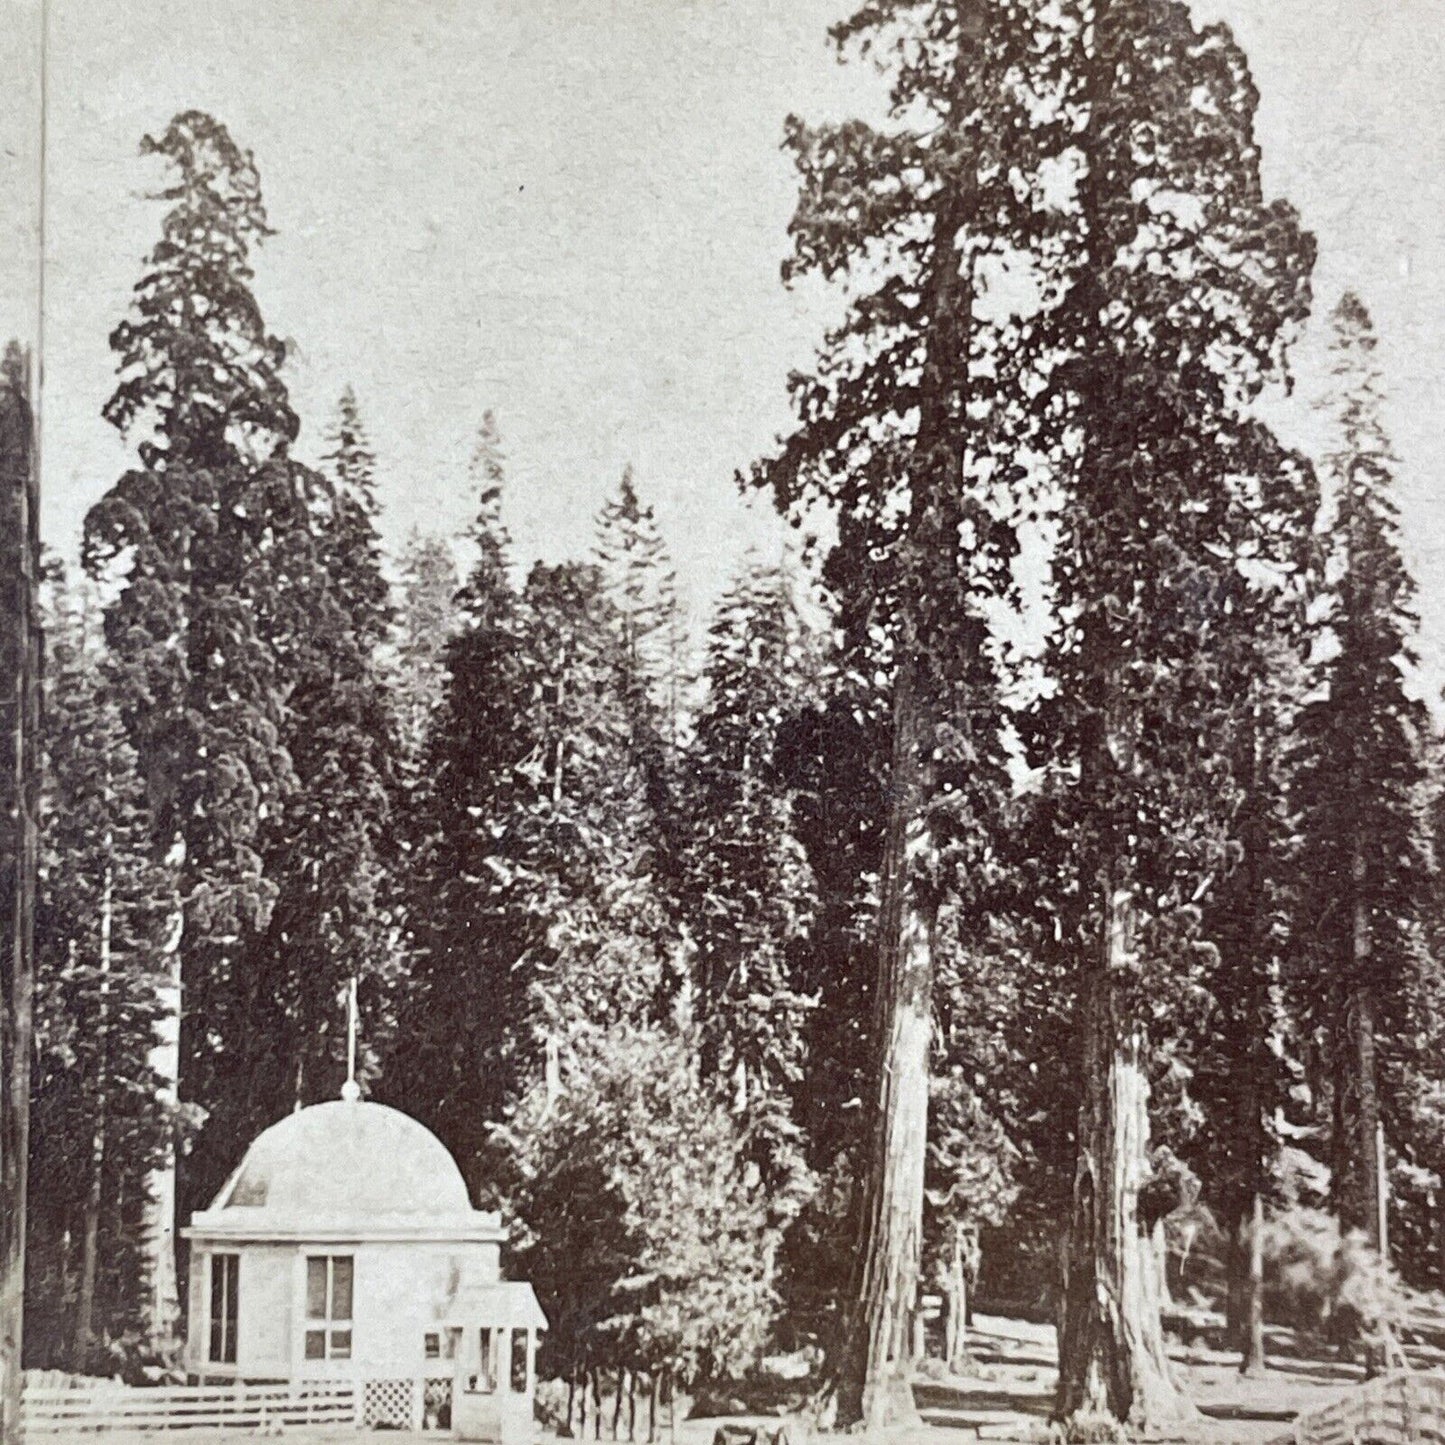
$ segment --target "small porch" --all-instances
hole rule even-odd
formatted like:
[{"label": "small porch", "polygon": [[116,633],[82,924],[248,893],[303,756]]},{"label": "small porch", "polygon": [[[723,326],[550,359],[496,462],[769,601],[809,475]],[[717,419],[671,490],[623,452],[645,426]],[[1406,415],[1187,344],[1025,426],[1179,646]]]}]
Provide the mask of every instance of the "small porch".
[{"label": "small porch", "polygon": [[447,1307],[445,1323],[455,1358],[454,1385],[449,1403],[452,1432],[458,1439],[500,1445],[526,1445],[536,1434],[533,1413],[536,1379],[536,1353],[540,1334],[548,1325],[529,1283],[500,1282],[463,1288]]}]

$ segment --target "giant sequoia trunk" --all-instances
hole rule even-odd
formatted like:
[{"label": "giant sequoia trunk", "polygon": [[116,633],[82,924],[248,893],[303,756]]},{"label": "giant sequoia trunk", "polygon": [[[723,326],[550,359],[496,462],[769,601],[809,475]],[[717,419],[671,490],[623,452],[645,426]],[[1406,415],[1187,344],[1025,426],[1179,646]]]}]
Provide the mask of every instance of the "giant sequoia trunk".
[{"label": "giant sequoia trunk", "polygon": [[920,1269],[929,1078],[935,906],[923,897],[918,882],[920,860],[931,844],[923,812],[929,771],[922,755],[926,724],[911,660],[901,662],[895,686],[891,786],[880,895],[875,1041],[878,1052],[872,1140],[863,1202],[862,1227],[845,1352],[837,1375],[838,1423],[873,1428],[917,1418],[911,1392],[912,1316]]},{"label": "giant sequoia trunk", "polygon": [[39,781],[41,644],[37,597],[39,485],[32,453],[33,423],[23,362],[13,347],[6,357],[0,385],[0,721],[3,752],[0,756],[0,1441],[18,1441],[22,1373],[25,1211],[33,1018],[34,937]]},{"label": "giant sequoia trunk", "polygon": [[[960,188],[935,216],[928,310],[930,321],[914,459],[915,477],[907,538],[901,547],[899,574],[904,590],[898,609],[887,821],[881,862],[874,1023],[876,1089],[859,1244],[841,1369],[836,1372],[838,1424],[877,1429],[889,1423],[919,1421],[910,1385],[922,1246],[937,895],[923,880],[935,842],[926,815],[935,785],[936,681],[924,666],[929,646],[921,635],[920,615],[943,604],[957,576],[957,503],[965,488],[967,360],[971,343],[972,275],[959,256],[957,237],[967,218],[968,193]],[[967,49],[959,48],[959,92],[964,93]]]},{"label": "giant sequoia trunk", "polygon": [[1109,888],[1102,949],[1088,972],[1081,1001],[1082,1087],[1072,1219],[1065,1255],[1065,1296],[1056,1413],[1065,1420],[1079,1415],[1109,1415],[1142,1427],[1187,1417],[1194,1411],[1170,1377],[1160,1318],[1162,1283],[1149,1221],[1140,1218],[1139,1193],[1149,1174],[1149,1091],[1145,1037],[1122,996],[1132,969],[1132,902],[1126,891]]}]

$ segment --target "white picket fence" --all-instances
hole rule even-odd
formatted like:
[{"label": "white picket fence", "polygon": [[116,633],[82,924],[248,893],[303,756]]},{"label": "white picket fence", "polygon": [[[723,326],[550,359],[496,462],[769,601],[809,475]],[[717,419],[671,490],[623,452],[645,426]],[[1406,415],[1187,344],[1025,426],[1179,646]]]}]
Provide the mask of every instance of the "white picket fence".
[{"label": "white picket fence", "polygon": [[268,1384],[251,1383],[185,1386],[131,1387],[115,1382],[101,1382],[82,1388],[26,1385],[23,1396],[22,1426],[27,1437],[79,1431],[210,1429],[261,1429],[265,1428],[358,1424],[358,1393],[354,1382],[340,1379]]}]

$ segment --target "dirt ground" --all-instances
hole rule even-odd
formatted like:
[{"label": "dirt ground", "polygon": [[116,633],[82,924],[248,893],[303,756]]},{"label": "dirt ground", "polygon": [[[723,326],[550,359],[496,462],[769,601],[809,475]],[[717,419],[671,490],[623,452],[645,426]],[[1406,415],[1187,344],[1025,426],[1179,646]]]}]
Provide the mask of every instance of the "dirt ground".
[{"label": "dirt ground", "polygon": [[[1046,1439],[1057,1373],[1053,1327],[981,1314],[975,1318],[968,1341],[978,1369],[974,1375],[919,1381],[914,1390],[925,1428],[894,1431],[888,1445],[957,1445],[969,1440],[1036,1442]],[[1360,1382],[1364,1373],[1355,1365],[1320,1358],[1296,1358],[1288,1335],[1270,1336],[1270,1368],[1265,1378],[1245,1379],[1238,1373],[1238,1356],[1200,1346],[1171,1351],[1178,1374],[1200,1411],[1199,1421],[1171,1437],[1194,1445],[1261,1445],[1285,1434],[1296,1415],[1328,1403]],[[677,1428],[678,1445],[710,1445],[720,1419],[691,1420]],[[809,1445],[826,1445],[826,1437],[815,1436]]]},{"label": "dirt ground", "polygon": [[[1053,1328],[1000,1317],[977,1316],[969,1338],[978,1371],[970,1376],[920,1381],[915,1390],[923,1427],[892,1431],[885,1445],[956,1445],[975,1440],[1030,1442],[1035,1445],[1045,1440],[1056,1375]],[[1203,1347],[1173,1350],[1176,1367],[1200,1410],[1200,1421],[1167,1438],[1193,1445],[1261,1445],[1286,1434],[1296,1413],[1324,1405],[1351,1389],[1363,1377],[1357,1366],[1323,1359],[1293,1357],[1288,1337],[1274,1336],[1268,1376],[1246,1380],[1239,1375],[1237,1357]],[[711,1416],[678,1423],[674,1435],[664,1431],[662,1445],[709,1445],[723,1422],[762,1423],[761,1416]],[[355,1430],[327,1429],[287,1432],[287,1445],[358,1445]],[[186,1431],[184,1445],[256,1445],[255,1433]],[[440,1445],[445,1433],[376,1432],[376,1445]],[[807,1433],[788,1421],[792,1445],[840,1445],[849,1438]],[[155,1433],[108,1434],[104,1445],[158,1445]],[[43,1445],[97,1445],[98,1435],[43,1436]],[[538,1445],[551,1445],[555,1438],[539,1430]],[[178,1441],[174,1431],[164,1439]]]},{"label": "dirt ground", "polygon": [[[970,1336],[971,1350],[978,1362],[978,1376],[922,1383],[914,1391],[932,1440],[941,1445],[945,1434],[965,1433],[976,1438],[1017,1441],[1038,1440],[1048,1420],[1057,1376],[1053,1328],[995,1317],[978,1316]],[[1237,1355],[1199,1346],[1171,1350],[1177,1372],[1200,1412],[1199,1423],[1181,1431],[1178,1438],[1218,1445],[1269,1441],[1285,1433],[1296,1414],[1322,1406],[1352,1388],[1364,1377],[1359,1367],[1342,1362],[1292,1357],[1288,1337],[1271,1338],[1270,1367],[1264,1378],[1246,1379],[1239,1374]]]}]

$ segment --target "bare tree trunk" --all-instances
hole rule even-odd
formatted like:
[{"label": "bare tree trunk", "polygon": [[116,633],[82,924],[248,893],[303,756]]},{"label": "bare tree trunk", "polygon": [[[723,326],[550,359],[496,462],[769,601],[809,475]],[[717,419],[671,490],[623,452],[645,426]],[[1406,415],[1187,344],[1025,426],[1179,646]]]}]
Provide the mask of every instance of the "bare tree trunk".
[{"label": "bare tree trunk", "polygon": [[591,1373],[591,1386],[592,1396],[594,1440],[600,1440],[602,1432],[602,1396],[600,1376],[600,1370],[594,1366]]},{"label": "bare tree trunk", "polygon": [[1379,1145],[1379,1112],[1375,1068],[1376,1046],[1372,999],[1368,988],[1358,988],[1352,1007],[1357,1059],[1357,1116],[1354,1123],[1357,1134],[1357,1186],[1360,1198],[1360,1221],[1372,1248],[1383,1253],[1383,1200],[1380,1185],[1382,1173]]},{"label": "bare tree trunk", "polygon": [[1263,1324],[1264,1211],[1262,1194],[1257,1186],[1253,1191],[1248,1236],[1248,1267],[1245,1277],[1244,1305],[1242,1315],[1242,1350],[1241,1373],[1249,1377],[1262,1377],[1266,1372]]},{"label": "bare tree trunk", "polygon": [[[1241,1129],[1250,1146],[1245,1162],[1247,1193],[1235,1233],[1242,1266],[1238,1325],[1242,1375],[1262,1377],[1266,1370],[1263,1329],[1264,1192],[1269,1152],[1269,1139],[1265,1122],[1268,1055],[1269,988],[1261,974],[1261,962],[1270,956],[1271,907],[1265,870],[1269,847],[1260,808],[1247,808],[1243,828],[1244,863],[1248,890],[1247,939],[1252,958],[1248,960],[1250,1033],[1245,1054],[1246,1077],[1241,1093]],[[1258,702],[1249,710],[1243,772],[1250,797],[1258,796],[1263,775],[1260,707]]]},{"label": "bare tree trunk", "polygon": [[1065,1307],[1056,1408],[1059,1418],[1109,1415],[1143,1429],[1194,1416],[1193,1407],[1179,1391],[1170,1375],[1159,1314],[1162,1294],[1157,1255],[1136,1207],[1149,1167],[1148,1078],[1144,1033],[1129,1015],[1120,993],[1133,970],[1132,949],[1133,905],[1128,892],[1108,886],[1102,955],[1088,973],[1082,1000],[1082,1088],[1073,1212],[1065,1263]]},{"label": "bare tree trunk", "polygon": [[[966,1331],[974,1328],[974,1313],[976,1293],[974,1286],[981,1276],[982,1256],[982,1243],[977,1231],[970,1230],[966,1237],[966,1253],[964,1273],[964,1292],[961,1324]],[[967,1355],[967,1339],[964,1340],[964,1350]]]},{"label": "bare tree trunk", "polygon": [[969,1363],[967,1346],[968,1300],[967,1272],[965,1267],[962,1231],[954,1227],[951,1250],[943,1284],[944,1363],[950,1372],[959,1373],[966,1369]]},{"label": "bare tree trunk", "polygon": [[1154,1222],[1151,1241],[1156,1257],[1161,1309],[1172,1306],[1173,1298],[1168,1279],[1168,1250],[1167,1235],[1164,1220],[1160,1219]]},{"label": "bare tree trunk", "polygon": [[96,1111],[83,1224],[81,1267],[73,1345],[73,1369],[84,1371],[92,1343],[95,1290],[103,1178],[105,1163],[105,1079],[99,1079],[100,1091],[95,1104]]},{"label": "bare tree trunk", "polygon": [[[176,1226],[178,1199],[176,1140],[173,1128],[166,1130],[161,1161],[148,1178],[145,1232],[150,1294],[148,1324],[152,1349],[166,1355],[177,1341],[181,1311]],[[183,1008],[181,946],[185,921],[179,891],[173,899],[164,954],[169,976],[159,995],[161,1009],[156,1042],[149,1062],[162,1081],[161,1093],[164,1106],[175,1110],[180,1098],[180,1042]],[[173,852],[184,851],[178,839]]]},{"label": "bare tree trunk", "polygon": [[573,1433],[573,1417],[576,1392],[576,1370],[574,1365],[568,1376],[568,1390],[566,1412],[566,1431],[570,1437]]},{"label": "bare tree trunk", "polygon": [[636,1376],[634,1371],[628,1370],[628,1441],[636,1441]]},{"label": "bare tree trunk", "polygon": [[[114,903],[114,882],[112,856],[113,836],[107,827],[100,917],[98,1030],[94,1104],[95,1116],[84,1222],[81,1273],[73,1347],[73,1368],[84,1371],[92,1343],[99,1231],[106,1149],[109,1082],[109,993]],[[107,775],[106,796],[109,801],[109,779]]]},{"label": "bare tree trunk", "polygon": [[912,1342],[910,1324],[918,1286],[921,1252],[932,1008],[934,909],[921,899],[916,873],[931,843],[921,806],[927,794],[928,772],[921,755],[925,727],[912,658],[901,659],[895,683],[890,804],[883,860],[877,946],[878,964],[876,1001],[877,1095],[847,1345],[838,1380],[838,1424],[876,1430],[888,1424],[918,1420],[910,1385]]},{"label": "bare tree trunk", "polygon": [[655,1369],[650,1373],[649,1381],[648,1445],[655,1445],[657,1438],[657,1425],[659,1382],[659,1373]]},{"label": "bare tree trunk", "polygon": [[1225,1264],[1226,1270],[1225,1325],[1226,1338],[1232,1348],[1243,1349],[1247,1286],[1247,1248],[1245,1216],[1233,1209],[1229,1222]]},{"label": "bare tree trunk", "polygon": [[1366,898],[1367,868],[1362,846],[1357,840],[1352,861],[1352,884],[1350,956],[1347,962],[1349,985],[1345,998],[1347,1040],[1341,1040],[1341,1053],[1349,1051],[1348,1065],[1342,1057],[1336,1062],[1341,1074],[1336,1127],[1344,1146],[1342,1163],[1348,1179],[1336,1193],[1342,1228],[1358,1227],[1364,1232],[1372,1248],[1381,1252],[1383,1244],[1382,1170],[1379,1149],[1380,1110],[1378,1101],[1374,997],[1370,977],[1373,947],[1368,905]]},{"label": "bare tree trunk", "polygon": [[1445,1201],[1442,1201],[1442,1190],[1438,1188],[1431,1193],[1431,1210],[1433,1218],[1435,1242],[1435,1259],[1437,1275],[1437,1288],[1445,1287]]},{"label": "bare tree trunk", "polygon": [[616,1378],[615,1398],[611,1424],[611,1436],[614,1441],[619,1438],[619,1430],[624,1398],[624,1384],[626,1371],[619,1367]]},{"label": "bare tree trunk", "polygon": [[27,361],[13,343],[4,359],[0,388],[0,716],[5,748],[0,766],[0,1005],[0,1442],[18,1441],[23,1367],[23,1321],[30,1074],[33,1033],[34,933],[40,764],[40,678],[42,649],[38,602],[38,542],[39,476],[32,445],[34,432]]},{"label": "bare tree trunk", "polygon": [[[1374,997],[1370,982],[1372,937],[1366,898],[1367,867],[1361,845],[1357,839],[1352,862],[1353,889],[1348,1023],[1354,1057],[1344,1083],[1352,1097],[1346,1104],[1343,1122],[1350,1139],[1352,1187],[1344,1192],[1348,1197],[1342,1224],[1358,1224],[1374,1250],[1386,1254],[1384,1212],[1382,1143],[1377,1078]],[[1376,1375],[1384,1366],[1384,1352],[1377,1341],[1366,1344],[1364,1361],[1367,1376]]]}]

